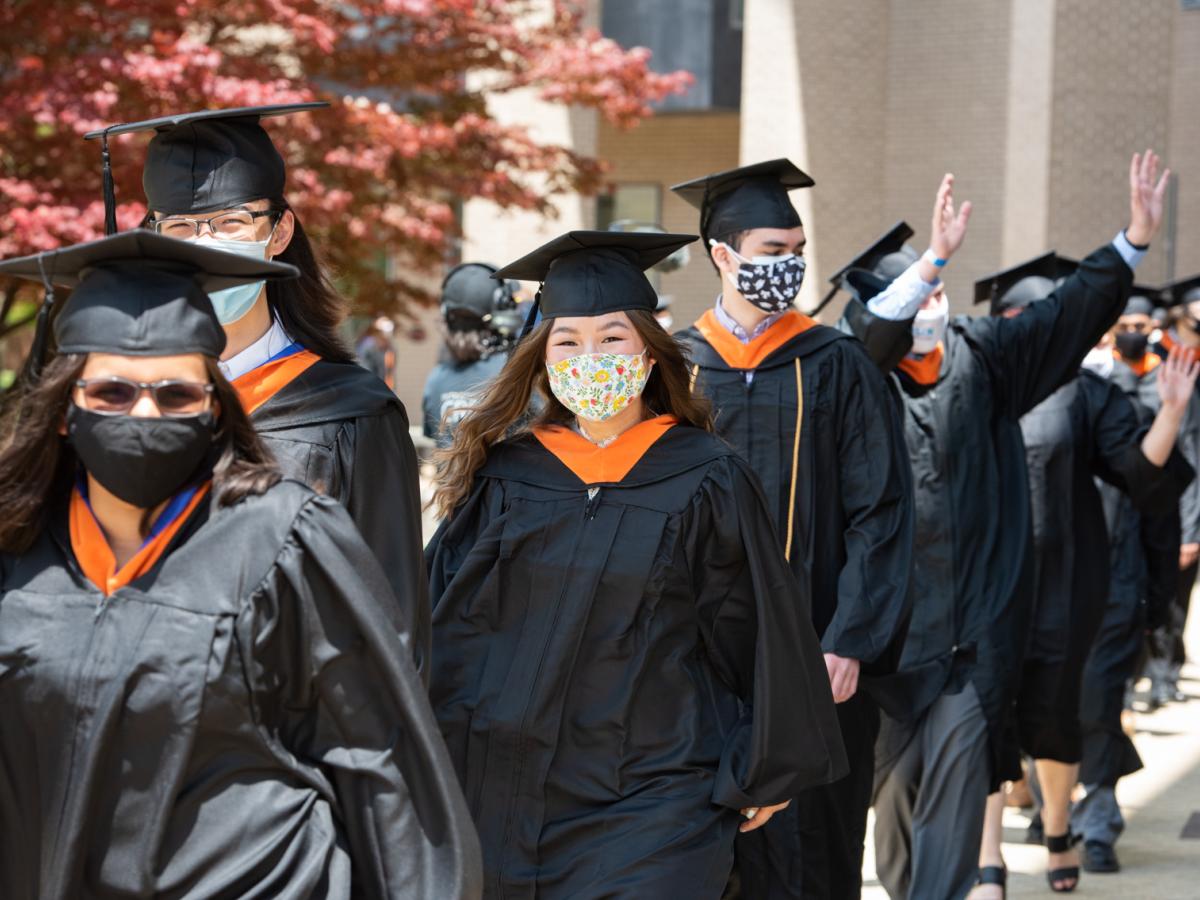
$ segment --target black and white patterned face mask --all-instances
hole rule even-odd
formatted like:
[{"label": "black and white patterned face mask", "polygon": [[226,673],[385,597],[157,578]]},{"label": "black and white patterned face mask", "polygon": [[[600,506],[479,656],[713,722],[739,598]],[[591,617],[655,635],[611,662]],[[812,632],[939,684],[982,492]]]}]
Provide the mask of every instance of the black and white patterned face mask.
[{"label": "black and white patterned face mask", "polygon": [[726,244],[728,250],[740,264],[737,273],[726,273],[732,283],[743,297],[757,307],[769,313],[783,312],[791,306],[799,293],[806,267],[805,259],[794,254],[779,256],[762,256],[747,260]]}]

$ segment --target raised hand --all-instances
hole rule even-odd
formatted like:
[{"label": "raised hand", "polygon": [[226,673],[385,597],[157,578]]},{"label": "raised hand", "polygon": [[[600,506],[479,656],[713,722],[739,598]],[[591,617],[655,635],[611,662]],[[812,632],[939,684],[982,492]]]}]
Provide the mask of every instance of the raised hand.
[{"label": "raised hand", "polygon": [[943,178],[938,190],[932,217],[930,247],[939,258],[949,260],[961,245],[965,237],[972,206],[969,201],[964,202],[956,215],[953,196],[954,174],[947,173]]},{"label": "raised hand", "polygon": [[1194,351],[1174,346],[1170,352],[1167,359],[1159,368],[1157,375],[1157,392],[1163,408],[1181,414],[1186,408],[1194,391],[1197,376],[1200,372],[1200,364]]},{"label": "raised hand", "polygon": [[1147,149],[1144,155],[1135,153],[1131,160],[1129,177],[1130,183],[1130,223],[1125,232],[1128,239],[1133,245],[1144,246],[1149,245],[1161,227],[1163,217],[1165,193],[1170,174],[1169,168],[1163,171],[1161,177],[1158,177],[1159,158],[1151,149]]}]

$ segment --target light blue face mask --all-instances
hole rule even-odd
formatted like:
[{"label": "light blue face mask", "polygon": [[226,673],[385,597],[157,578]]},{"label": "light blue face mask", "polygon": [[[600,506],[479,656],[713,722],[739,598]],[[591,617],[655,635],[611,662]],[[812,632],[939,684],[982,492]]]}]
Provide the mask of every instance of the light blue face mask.
[{"label": "light blue face mask", "polygon": [[[265,283],[264,280],[209,293],[209,296],[218,319],[222,325],[230,325],[244,317],[254,305]],[[234,253],[254,259],[265,260],[270,238],[262,241],[246,241],[205,237],[194,242],[219,250]]]}]

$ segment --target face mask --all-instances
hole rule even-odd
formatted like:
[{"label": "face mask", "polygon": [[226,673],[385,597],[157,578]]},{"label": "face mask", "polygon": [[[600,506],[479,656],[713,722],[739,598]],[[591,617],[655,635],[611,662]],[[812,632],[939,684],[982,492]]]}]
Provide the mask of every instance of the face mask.
[{"label": "face mask", "polygon": [[120,499],[142,509],[150,509],[168,499],[181,488],[196,471],[211,449],[214,433],[214,420],[211,412],[179,418],[102,415],[73,405],[68,408],[66,419],[69,439],[85,469],[107,490]]},{"label": "face mask", "polygon": [[1085,357],[1081,364],[1082,368],[1086,369],[1101,377],[1106,379],[1111,376],[1114,366],[1114,358],[1110,348],[1102,347],[1094,347]]},{"label": "face mask", "polygon": [[1139,360],[1145,356],[1148,347],[1149,339],[1148,335],[1134,331],[1118,333],[1115,338],[1115,343],[1122,357],[1131,360]]},{"label": "face mask", "polygon": [[918,354],[926,354],[932,352],[943,339],[948,325],[949,309],[948,299],[943,295],[933,308],[918,310],[912,326],[913,341],[912,352]]},{"label": "face mask", "polygon": [[[209,295],[218,319],[223,326],[235,323],[247,314],[256,302],[265,282],[260,281],[210,293]],[[248,241],[214,238],[206,236],[192,242],[215,249],[265,261],[267,248],[271,238],[261,241]]]},{"label": "face mask", "polygon": [[[726,273],[727,278],[743,297],[757,307],[769,313],[780,313],[790,307],[799,292],[806,268],[806,260],[793,254],[782,256],[762,256],[747,260],[725,243],[726,248],[740,264],[737,273]],[[714,247],[718,242],[712,241]]]},{"label": "face mask", "polygon": [[640,396],[645,386],[650,370],[647,360],[647,353],[634,355],[612,354],[588,354],[576,356],[547,366],[551,391],[562,404],[579,417],[594,422],[604,421],[626,408],[632,400]]}]

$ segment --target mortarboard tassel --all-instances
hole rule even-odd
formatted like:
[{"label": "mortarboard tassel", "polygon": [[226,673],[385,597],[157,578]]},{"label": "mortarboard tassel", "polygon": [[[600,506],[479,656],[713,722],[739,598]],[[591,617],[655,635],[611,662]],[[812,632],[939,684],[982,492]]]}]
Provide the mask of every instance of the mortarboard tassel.
[{"label": "mortarboard tassel", "polygon": [[34,336],[25,366],[25,377],[28,383],[32,384],[40,378],[49,339],[50,319],[55,298],[54,287],[44,268],[44,254],[39,254],[38,263],[45,291],[45,297],[37,315]]},{"label": "mortarboard tassel", "polygon": [[105,212],[105,236],[117,233],[115,187],[108,144],[108,130],[106,129],[101,135],[102,169],[102,189]]},{"label": "mortarboard tassel", "polygon": [[539,286],[529,312],[524,323],[517,339],[517,343],[524,339],[537,325],[540,312],[540,302],[542,291],[542,285]]}]

